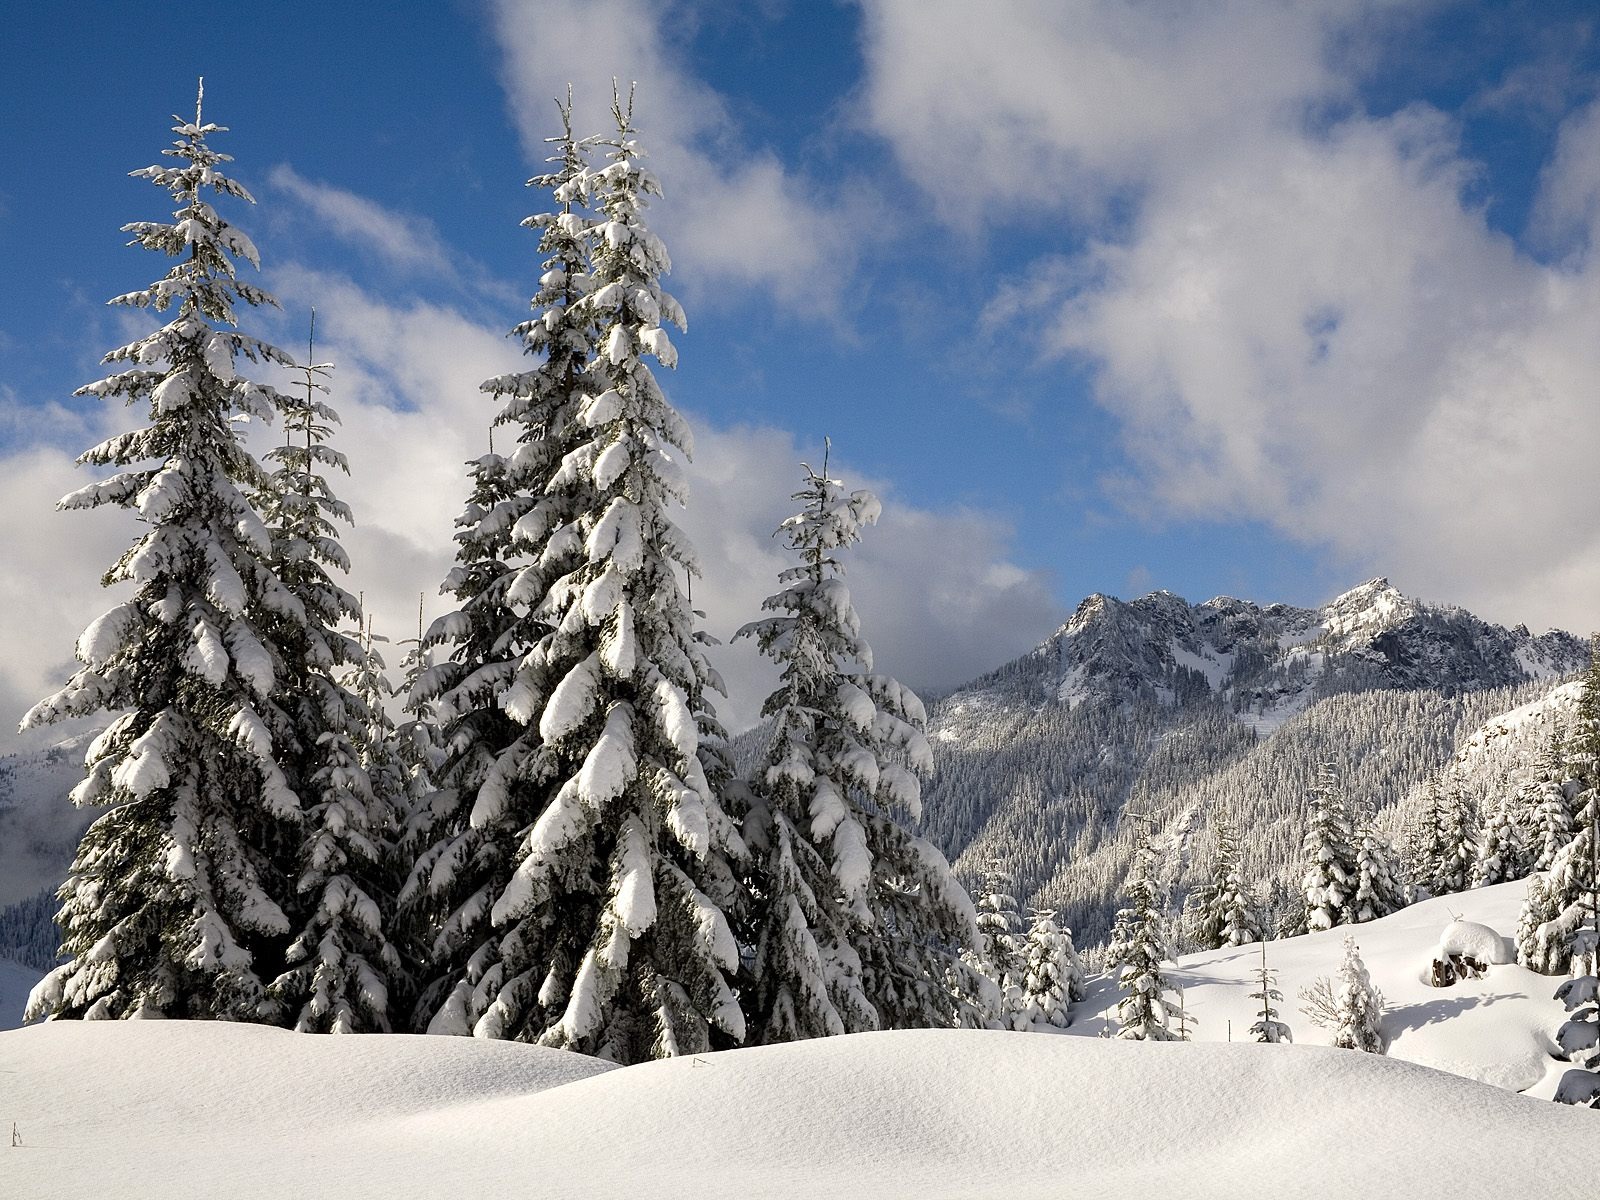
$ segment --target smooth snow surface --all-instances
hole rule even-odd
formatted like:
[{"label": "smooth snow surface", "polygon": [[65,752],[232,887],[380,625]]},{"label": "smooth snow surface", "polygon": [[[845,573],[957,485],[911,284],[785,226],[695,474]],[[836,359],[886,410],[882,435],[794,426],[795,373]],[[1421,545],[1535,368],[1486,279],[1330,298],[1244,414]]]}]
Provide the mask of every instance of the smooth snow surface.
[{"label": "smooth snow surface", "polygon": [[1356,1052],[1292,1046],[1124,1043],[1043,1035],[951,1030],[866,1034],[613,1069],[571,1053],[471,1039],[377,1036],[326,1037],[220,1023],[62,1023],[0,1034],[6,1121],[16,1121],[24,1146],[0,1151],[0,1195],[162,1197],[188,1193],[229,1196],[439,1197],[444,1195],[613,1197],[1047,1197],[1180,1190],[1186,1199],[1330,1195],[1416,1197],[1577,1196],[1591,1176],[1584,1155],[1562,1151],[1600,1132],[1597,1114],[1521,1097],[1451,1076]]},{"label": "smooth snow surface", "polygon": [[[1568,1065],[1549,1056],[1563,1012],[1552,996],[1560,981],[1505,964],[1444,990],[1423,982],[1441,937],[1483,939],[1513,930],[1526,884],[1518,882],[1428,901],[1375,923],[1267,943],[1295,1046],[1248,1043],[1258,945],[1183,957],[1178,968],[1197,1043],[1142,1044],[1095,1039],[1112,987],[1096,980],[1066,1034],[932,1031],[867,1034],[615,1069],[573,1053],[469,1038],[311,1035],[226,1023],[61,1022],[0,1034],[0,1129],[15,1120],[24,1146],[0,1151],[0,1197],[340,1196],[815,1197],[1105,1196],[1179,1190],[1184,1199],[1321,1196],[1444,1198],[1572,1197],[1592,1190],[1592,1170],[1573,1148],[1600,1137],[1600,1114],[1544,1100]],[[1319,975],[1335,976],[1349,931],[1384,996],[1390,1058],[1332,1049],[1300,1012],[1296,992]],[[34,974],[0,964],[0,1002],[17,1005]]]}]

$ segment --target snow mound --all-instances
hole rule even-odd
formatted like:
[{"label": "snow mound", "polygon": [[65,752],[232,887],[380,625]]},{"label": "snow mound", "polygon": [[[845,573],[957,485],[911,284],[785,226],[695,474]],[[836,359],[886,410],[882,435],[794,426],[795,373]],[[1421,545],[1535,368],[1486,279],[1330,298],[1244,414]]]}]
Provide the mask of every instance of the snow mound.
[{"label": "snow mound", "polygon": [[1440,938],[1435,957],[1441,960],[1452,955],[1463,955],[1491,965],[1503,965],[1515,962],[1515,951],[1510,941],[1486,925],[1469,921],[1458,920],[1447,926]]},{"label": "snow mound", "polygon": [[617,1069],[568,1053],[474,1039],[310,1036],[223,1023],[56,1023],[0,1035],[0,1070],[23,1145],[5,1156],[6,1193],[42,1198],[93,1195],[168,1197],[184,1187],[237,1200],[265,1196],[416,1197],[447,1195],[904,1197],[1109,1195],[1179,1185],[1187,1200],[1325,1194],[1331,1178],[1346,1195],[1440,1195],[1440,1163],[1472,1163],[1471,1171],[1449,1173],[1452,1199],[1580,1193],[1589,1177],[1581,1157],[1558,1152],[1600,1130],[1594,1113],[1530,1099],[1394,1060],[1318,1047],[1134,1043],[981,1031],[901,1031],[752,1049]]}]

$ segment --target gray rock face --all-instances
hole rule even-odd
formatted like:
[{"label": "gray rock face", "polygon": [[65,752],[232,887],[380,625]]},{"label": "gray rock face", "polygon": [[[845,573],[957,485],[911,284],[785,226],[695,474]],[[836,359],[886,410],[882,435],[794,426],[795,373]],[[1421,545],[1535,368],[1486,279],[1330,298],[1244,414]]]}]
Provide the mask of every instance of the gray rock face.
[{"label": "gray rock face", "polygon": [[1208,699],[1223,700],[1236,712],[1268,719],[1313,692],[1323,695],[1376,688],[1474,690],[1559,678],[1583,669],[1587,649],[1576,636],[1556,630],[1534,638],[1522,625],[1508,631],[1457,608],[1424,604],[1406,597],[1381,577],[1350,590],[1319,609],[1257,604],[1222,596],[1194,606],[1164,590],[1128,602],[1097,594],[1084,600],[1071,620],[1033,652],[947,697],[958,704],[962,694],[998,687],[1019,699],[1075,705],[1089,699],[1179,704]]}]

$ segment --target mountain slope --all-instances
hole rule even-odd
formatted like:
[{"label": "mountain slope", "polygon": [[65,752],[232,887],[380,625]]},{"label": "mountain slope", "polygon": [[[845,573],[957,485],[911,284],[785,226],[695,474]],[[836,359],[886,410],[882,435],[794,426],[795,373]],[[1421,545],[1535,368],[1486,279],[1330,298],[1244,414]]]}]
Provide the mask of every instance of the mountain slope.
[{"label": "mountain slope", "polygon": [[1209,859],[1212,818],[1222,812],[1244,833],[1246,877],[1287,886],[1296,873],[1305,791],[1321,759],[1332,760],[1357,802],[1382,815],[1456,751],[1458,742],[1496,714],[1537,698],[1585,664],[1585,646],[1571,634],[1506,630],[1459,609],[1420,603],[1378,579],[1357,587],[1317,610],[1218,598],[1196,606],[1163,591],[1127,603],[1100,595],[1085,600],[1069,623],[1034,651],[940,700],[929,715],[937,769],[925,792],[925,831],[971,880],[994,857],[1017,877],[1019,895],[1064,910],[1083,943],[1105,937],[1138,832],[1129,810],[1152,818],[1176,846],[1166,861],[1167,883],[1182,890]]},{"label": "mountain slope", "polygon": [[54,889],[62,882],[82,834],[99,811],[72,807],[66,796],[83,777],[83,754],[97,731],[89,731],[44,749],[0,757],[0,910],[32,896],[44,889]]}]

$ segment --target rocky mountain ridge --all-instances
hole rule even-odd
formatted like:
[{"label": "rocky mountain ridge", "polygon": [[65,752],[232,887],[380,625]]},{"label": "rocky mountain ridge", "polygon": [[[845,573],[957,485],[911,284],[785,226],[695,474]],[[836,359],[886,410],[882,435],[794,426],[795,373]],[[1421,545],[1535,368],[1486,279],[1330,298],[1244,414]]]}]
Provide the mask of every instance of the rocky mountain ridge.
[{"label": "rocky mountain ridge", "polygon": [[993,858],[1015,875],[1019,896],[1065,910],[1086,942],[1105,934],[1136,839],[1129,808],[1147,815],[1170,836],[1169,883],[1179,896],[1206,864],[1214,818],[1222,813],[1245,833],[1247,866],[1286,887],[1297,865],[1305,788],[1323,758],[1335,763],[1357,801],[1379,816],[1391,812],[1418,783],[1456,755],[1459,743],[1496,715],[1535,700],[1584,668],[1588,649],[1571,633],[1500,627],[1457,607],[1422,603],[1379,578],[1357,586],[1316,609],[1219,597],[1196,605],[1165,591],[1126,601],[1102,595],[1089,596],[1065,625],[1033,651],[943,697],[929,712],[936,771],[925,792],[924,830],[973,882]]},{"label": "rocky mountain ridge", "polygon": [[958,724],[960,715],[977,696],[1013,702],[1079,704],[1089,700],[1182,704],[1206,700],[1220,701],[1257,729],[1275,728],[1317,696],[1376,689],[1464,691],[1559,679],[1583,669],[1587,649],[1578,637],[1557,629],[1535,637],[1522,625],[1508,631],[1457,607],[1426,604],[1403,595],[1382,577],[1356,586],[1317,610],[1219,597],[1194,605],[1165,590],[1127,601],[1095,593],[1082,602],[1071,619],[1035,650],[945,697],[936,720],[942,730]]}]

